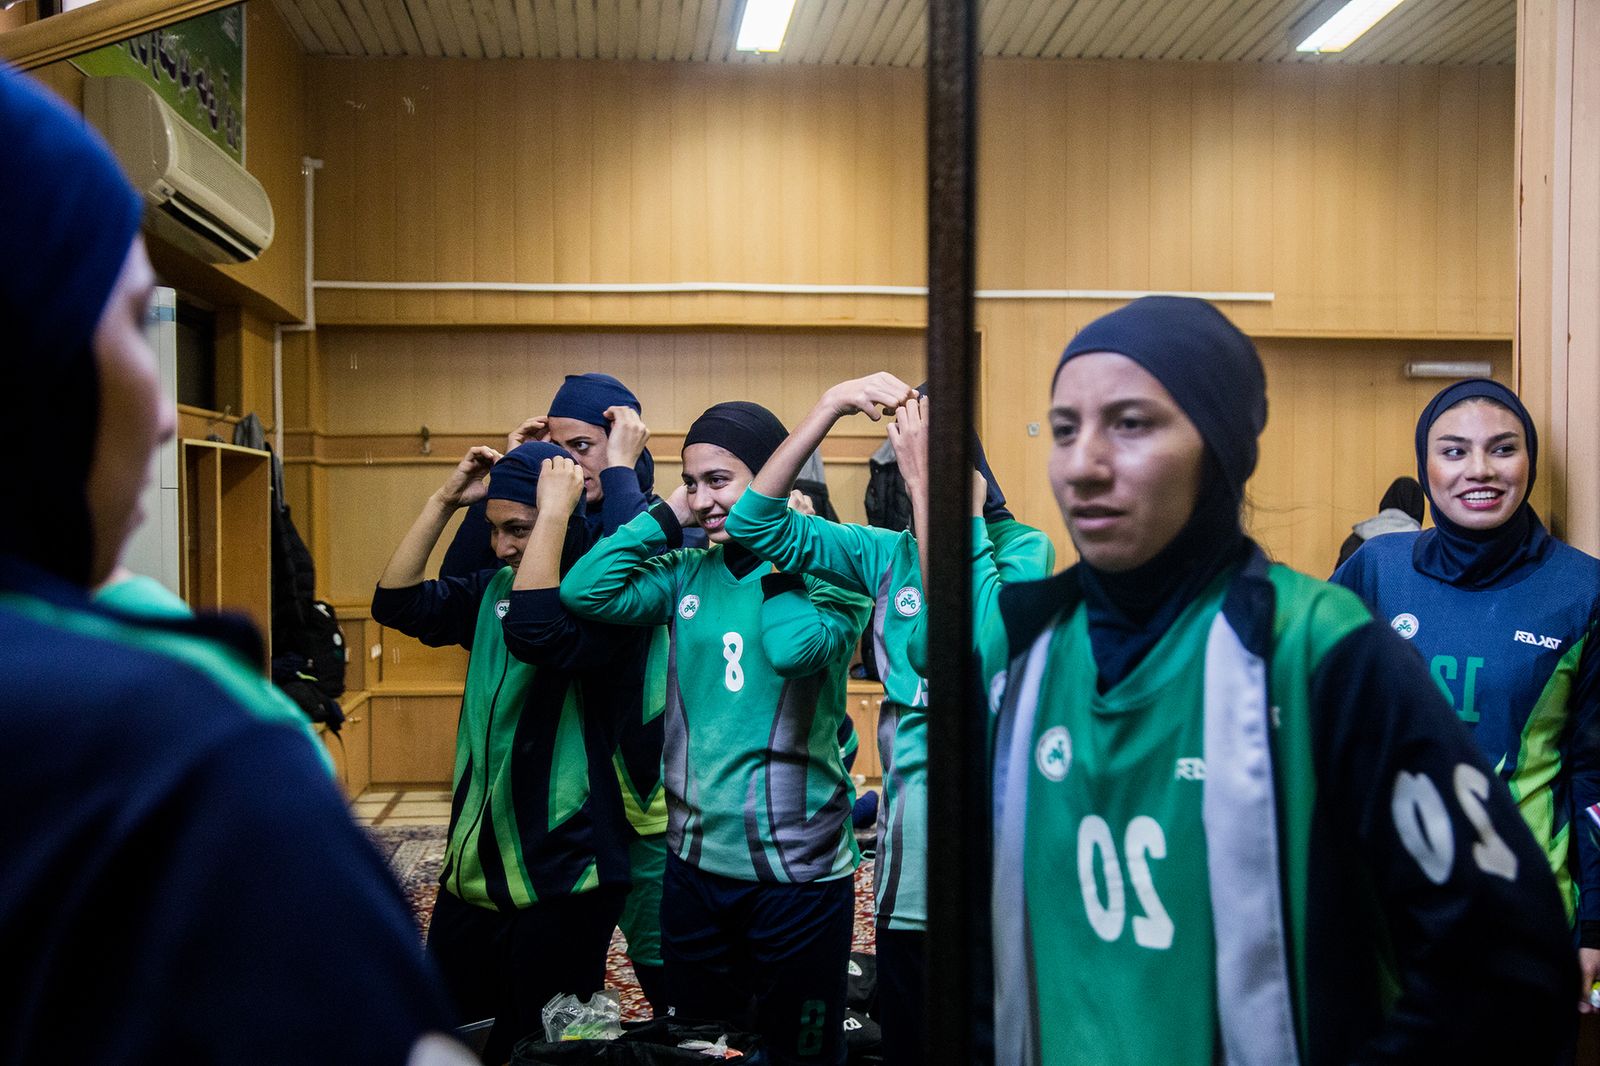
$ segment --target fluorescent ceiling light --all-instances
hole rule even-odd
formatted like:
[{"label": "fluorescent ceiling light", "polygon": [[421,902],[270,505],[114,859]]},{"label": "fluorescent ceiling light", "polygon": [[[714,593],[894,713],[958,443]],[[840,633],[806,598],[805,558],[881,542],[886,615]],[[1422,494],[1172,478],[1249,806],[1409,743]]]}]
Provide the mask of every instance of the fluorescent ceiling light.
[{"label": "fluorescent ceiling light", "polygon": [[[1326,4],[1313,12],[1313,18],[1306,20],[1296,27],[1297,51],[1311,53],[1332,53],[1342,51],[1399,5],[1402,0],[1347,0],[1328,17],[1323,14],[1327,9]],[[1304,32],[1305,26],[1315,26],[1308,34]]]},{"label": "fluorescent ceiling light", "polygon": [[794,5],[796,0],[746,0],[736,43],[736,50],[756,52],[776,52],[781,48]]}]

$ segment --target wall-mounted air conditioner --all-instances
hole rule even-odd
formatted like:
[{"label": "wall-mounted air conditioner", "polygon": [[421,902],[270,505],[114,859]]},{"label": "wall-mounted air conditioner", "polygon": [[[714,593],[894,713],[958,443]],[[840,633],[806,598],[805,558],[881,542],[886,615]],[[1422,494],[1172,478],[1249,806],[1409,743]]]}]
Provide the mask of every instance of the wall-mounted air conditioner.
[{"label": "wall-mounted air conditioner", "polygon": [[148,205],[144,224],[169,242],[209,262],[241,262],[256,259],[271,243],[274,227],[273,207],[258,180],[180,117],[147,85],[129,77],[115,76],[85,80],[84,116],[103,133],[134,185],[141,191]]}]

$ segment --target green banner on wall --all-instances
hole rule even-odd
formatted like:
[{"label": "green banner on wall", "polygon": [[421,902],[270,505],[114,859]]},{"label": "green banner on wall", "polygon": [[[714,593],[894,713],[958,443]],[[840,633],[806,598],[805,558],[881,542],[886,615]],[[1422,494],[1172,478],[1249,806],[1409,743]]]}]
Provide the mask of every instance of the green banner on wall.
[{"label": "green banner on wall", "polygon": [[239,5],[215,11],[79,55],[71,61],[88,76],[128,75],[153,86],[162,99],[196,129],[243,164],[245,123],[244,8]]}]

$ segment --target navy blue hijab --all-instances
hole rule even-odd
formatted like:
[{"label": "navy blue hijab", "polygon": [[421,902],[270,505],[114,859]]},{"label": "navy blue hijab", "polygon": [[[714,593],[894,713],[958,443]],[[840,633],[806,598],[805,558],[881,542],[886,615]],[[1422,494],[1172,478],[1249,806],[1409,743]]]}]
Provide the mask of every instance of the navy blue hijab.
[{"label": "navy blue hijab", "polygon": [[[1006,498],[989,464],[980,438],[974,429],[972,436],[975,469],[985,478],[986,494],[983,509],[983,517],[988,523],[1012,519],[1014,515],[1008,510]],[[928,396],[928,382],[917,387],[919,395]]]},{"label": "navy blue hijab", "polygon": [[[515,448],[495,463],[490,472],[485,500],[502,499],[537,509],[537,488],[543,462],[549,458],[571,458],[562,448],[548,442],[530,441]],[[559,572],[564,574],[581,556],[590,543],[584,519],[575,512],[568,519]]]},{"label": "navy blue hijab", "polygon": [[[569,418],[598,427],[609,436],[611,422],[605,416],[606,409],[616,406],[628,407],[642,415],[642,405],[635,395],[615,377],[601,373],[567,375],[551,402],[547,416]],[[653,490],[654,464],[652,454],[645,448],[634,466],[641,492],[648,498]],[[584,520],[593,539],[599,539],[602,523],[603,501],[590,504],[584,509]]]},{"label": "navy blue hijab", "polygon": [[[1413,565],[1418,572],[1460,588],[1479,591],[1501,588],[1521,578],[1526,568],[1542,561],[1551,543],[1548,533],[1528,502],[1537,474],[1538,437],[1530,415],[1515,393],[1497,382],[1479,378],[1454,383],[1437,393],[1420,415],[1415,432],[1415,447],[1419,479],[1430,505],[1435,527],[1419,535],[1413,549]],[[1473,530],[1458,525],[1445,516],[1433,498],[1427,472],[1428,436],[1435,421],[1448,410],[1471,399],[1488,400],[1508,410],[1521,421],[1528,455],[1529,473],[1525,495],[1507,521],[1490,530]]]},{"label": "navy blue hijab", "polygon": [[[80,118],[35,82],[0,63],[0,186],[7,190],[6,210],[0,214],[0,317],[6,321],[0,375],[0,497],[26,509],[0,525],[0,554],[17,557],[82,587],[90,581],[95,547],[86,491],[96,441],[101,399],[92,337],[138,230],[143,205],[103,142]],[[50,461],[33,458],[42,441],[49,441]]]},{"label": "navy blue hijab", "polygon": [[1257,440],[1267,419],[1266,377],[1253,343],[1211,304],[1194,298],[1154,296],[1139,299],[1084,326],[1068,345],[1055,372],[1076,356],[1107,351],[1127,356],[1158,380],[1199,432],[1205,447],[1201,485],[1195,508],[1184,527],[1153,559],[1129,571],[1107,572],[1082,563],[1076,568],[1084,597],[1100,692],[1106,691],[1130,674],[1200,592],[1219,574],[1242,559],[1250,546],[1238,519],[1245,485],[1257,462]]}]

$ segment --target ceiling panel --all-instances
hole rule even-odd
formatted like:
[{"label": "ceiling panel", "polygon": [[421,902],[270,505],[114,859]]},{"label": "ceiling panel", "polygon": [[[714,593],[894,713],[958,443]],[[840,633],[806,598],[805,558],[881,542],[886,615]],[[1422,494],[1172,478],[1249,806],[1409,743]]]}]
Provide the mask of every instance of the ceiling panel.
[{"label": "ceiling panel", "polygon": [[[529,56],[763,63],[837,63],[863,65],[921,65],[927,29],[927,0],[797,0],[786,48],[775,56],[752,56],[732,49],[741,0],[275,0],[307,53],[342,55],[442,55],[488,58]],[[1289,35],[1319,0],[986,0],[979,20],[984,55],[1051,58],[1505,65],[1515,58],[1516,0],[1407,0],[1342,56],[1306,57],[1295,53]]]}]

